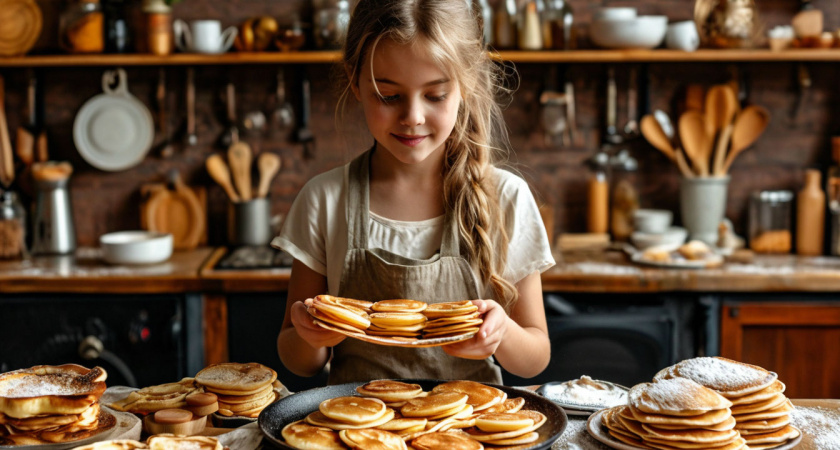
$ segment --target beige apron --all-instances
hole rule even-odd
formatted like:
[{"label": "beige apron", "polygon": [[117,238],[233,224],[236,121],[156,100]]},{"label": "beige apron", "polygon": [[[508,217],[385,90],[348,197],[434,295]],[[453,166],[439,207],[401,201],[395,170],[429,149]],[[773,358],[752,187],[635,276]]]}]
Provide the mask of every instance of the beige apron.
[{"label": "beige apron", "polygon": [[[450,214],[446,215],[440,252],[426,260],[410,259],[378,248],[368,249],[369,219],[369,178],[370,150],[355,159],[349,167],[349,177],[347,210],[348,230],[348,249],[338,292],[338,296],[375,301],[387,299],[405,298],[434,303],[480,298],[477,282],[468,262],[461,256],[456,232]],[[462,379],[501,384],[501,371],[491,357],[483,360],[472,360],[453,357],[442,351],[440,347],[424,348],[407,348],[378,345],[348,338],[334,348],[330,367],[329,384],[334,384],[388,378]]]}]

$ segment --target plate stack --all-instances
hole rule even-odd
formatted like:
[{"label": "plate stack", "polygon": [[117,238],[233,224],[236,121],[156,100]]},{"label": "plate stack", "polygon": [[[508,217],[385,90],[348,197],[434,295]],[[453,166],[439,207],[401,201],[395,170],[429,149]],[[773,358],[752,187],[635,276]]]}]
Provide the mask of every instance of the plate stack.
[{"label": "plate stack", "polygon": [[207,391],[217,395],[219,408],[218,413],[224,416],[236,416],[252,418],[256,418],[264,408],[275,401],[278,397],[273,384],[277,378],[277,373],[272,369],[258,363],[221,363],[208,366],[197,373],[194,380]]},{"label": "plate stack", "polygon": [[777,374],[760,367],[718,357],[699,357],[685,360],[675,365],[664,369],[655,376],[656,381],[680,377],[690,379],[720,394],[732,403],[731,412],[736,423],[735,427],[748,444],[750,449],[762,449],[775,447],[799,436],[799,430],[790,425],[790,414],[793,410],[793,406],[784,394],[785,386],[778,378]]}]

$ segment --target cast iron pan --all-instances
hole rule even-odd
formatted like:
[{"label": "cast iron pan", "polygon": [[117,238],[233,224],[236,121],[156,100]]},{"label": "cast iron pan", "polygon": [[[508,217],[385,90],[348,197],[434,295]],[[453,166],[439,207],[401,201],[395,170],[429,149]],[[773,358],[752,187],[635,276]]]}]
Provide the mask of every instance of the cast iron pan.
[{"label": "cast iron pan", "polygon": [[[354,388],[366,384],[363,382],[357,382],[323,387],[300,392],[282,399],[266,407],[259,416],[258,420],[259,426],[265,436],[277,447],[284,449],[294,449],[287,445],[281,435],[282,429],[288,424],[302,419],[312,412],[316,411],[320,403],[325,400],[336,397],[358,395]],[[568,422],[565,412],[558,406],[549,400],[531,392],[504,386],[488,384],[507,393],[510,398],[521,397],[525,399],[525,404],[523,408],[538,411],[547,417],[546,423],[537,430],[540,436],[537,442],[530,446],[517,447],[517,450],[547,450],[561,436]],[[446,382],[441,380],[409,380],[398,381],[420,384],[425,391],[431,390],[434,386]]]}]

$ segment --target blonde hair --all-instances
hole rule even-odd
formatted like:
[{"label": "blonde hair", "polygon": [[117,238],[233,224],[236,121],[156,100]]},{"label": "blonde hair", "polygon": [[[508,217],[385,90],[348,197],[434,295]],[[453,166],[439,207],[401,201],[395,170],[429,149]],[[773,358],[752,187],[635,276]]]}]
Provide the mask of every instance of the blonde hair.
[{"label": "blonde hair", "polygon": [[499,204],[492,167],[506,157],[509,144],[507,132],[497,98],[511,92],[503,87],[504,75],[502,68],[492,61],[482,42],[482,31],[468,0],[360,0],[353,12],[345,41],[343,63],[348,80],[338,106],[344,103],[353,85],[357,85],[366,54],[372,52],[379,40],[388,39],[395,43],[409,45],[420,42],[428,45],[429,52],[438,64],[460,87],[462,99],[454,129],[446,144],[444,167],[444,202],[457,222],[462,250],[470,264],[477,268],[482,283],[491,287],[499,303],[509,310],[518,297],[515,287],[500,276],[505,270],[509,240],[505,227],[505,215]]}]

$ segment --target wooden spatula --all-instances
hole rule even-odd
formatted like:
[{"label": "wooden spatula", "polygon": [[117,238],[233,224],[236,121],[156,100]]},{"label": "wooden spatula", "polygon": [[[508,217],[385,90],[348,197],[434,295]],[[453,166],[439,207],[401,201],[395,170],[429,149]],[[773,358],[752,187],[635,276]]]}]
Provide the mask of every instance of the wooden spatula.
[{"label": "wooden spatula", "polygon": [[725,155],[732,131],[733,119],[739,107],[736,94],[729,85],[722,84],[711,87],[706,98],[706,110],[707,132],[715,144],[714,147],[714,161],[712,164],[712,174],[718,175],[725,159]]},{"label": "wooden spatula", "polygon": [[703,113],[696,110],[687,110],[680,117],[678,125],[680,137],[684,149],[692,164],[697,170],[700,176],[709,176],[709,163],[712,147],[711,139],[706,130],[706,121]]},{"label": "wooden spatula", "polygon": [[751,105],[744,108],[738,115],[735,121],[732,136],[732,144],[723,166],[722,173],[727,173],[736,157],[747,148],[755,142],[765,129],[769,121],[770,117],[769,112],[764,108],[759,106]]},{"label": "wooden spatula", "polygon": [[206,168],[211,177],[223,188],[232,202],[240,202],[241,199],[232,186],[228,167],[221,156],[217,154],[214,154],[207,158],[206,163],[205,161]]},{"label": "wooden spatula", "polygon": [[281,167],[281,161],[278,155],[267,152],[263,152],[258,157],[257,163],[260,177],[258,188],[257,197],[262,198],[267,196],[269,191],[270,183]]},{"label": "wooden spatula", "polygon": [[253,155],[251,148],[247,143],[240,141],[230,145],[227,155],[233,182],[239,195],[243,201],[248,201],[252,199],[251,170]]}]

